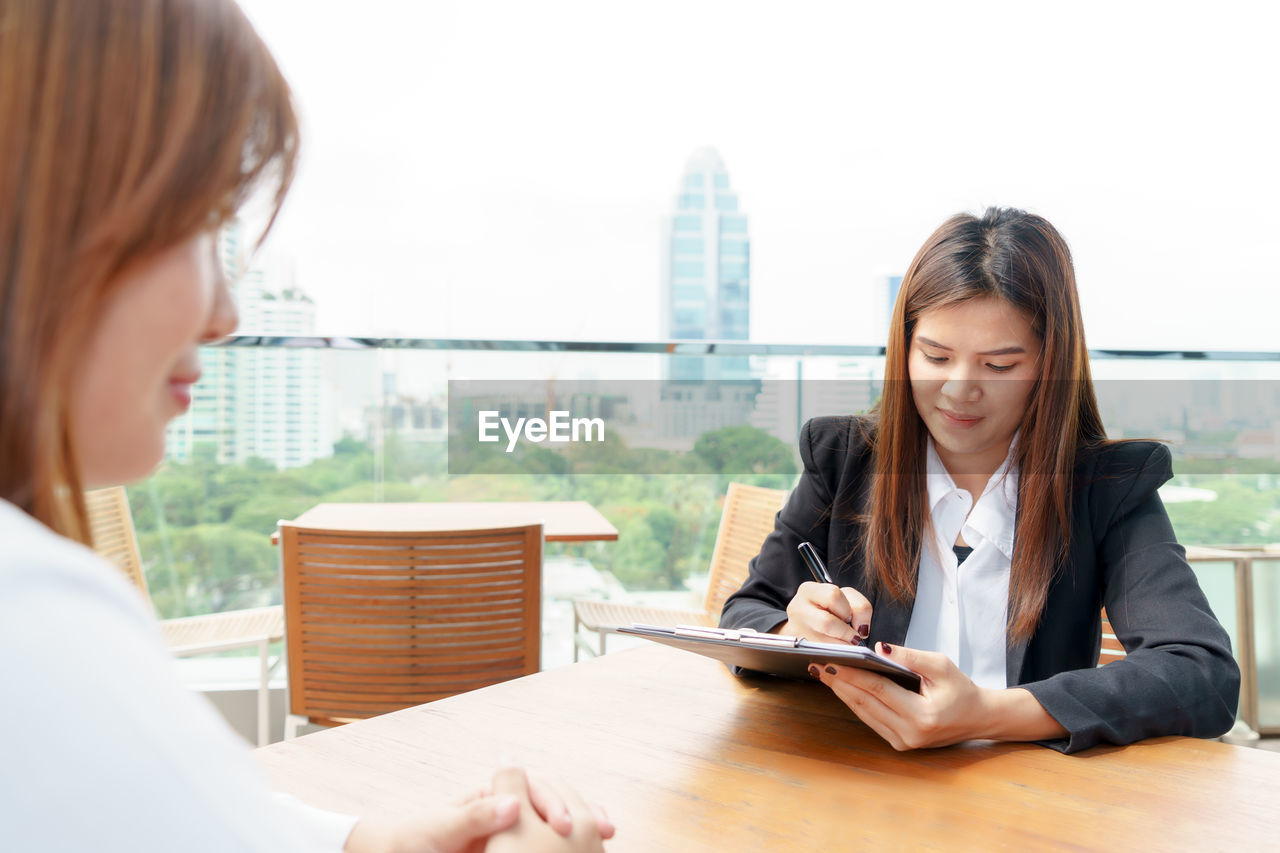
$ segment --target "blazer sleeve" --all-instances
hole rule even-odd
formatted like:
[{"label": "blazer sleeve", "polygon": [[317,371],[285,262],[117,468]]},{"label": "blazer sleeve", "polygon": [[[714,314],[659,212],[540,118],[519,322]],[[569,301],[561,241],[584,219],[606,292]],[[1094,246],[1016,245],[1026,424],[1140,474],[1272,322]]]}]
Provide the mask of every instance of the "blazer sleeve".
[{"label": "blazer sleeve", "polygon": [[[802,541],[811,541],[824,560],[833,498],[835,473],[838,464],[833,456],[844,455],[826,436],[836,431],[830,428],[837,418],[808,420],[801,429],[799,447],[803,468],[799,481],[775,519],[775,528],[767,537],[759,554],[751,560],[748,577],[741,588],[726,600],[720,619],[721,627],[751,628],[767,633],[787,620],[786,609],[801,583],[812,579],[796,549]],[[824,437],[817,440],[820,458],[815,460],[815,432]]]},{"label": "blazer sleeve", "polygon": [[1131,472],[1107,479],[1117,499],[1109,506],[1097,505],[1098,561],[1103,583],[1103,602],[1112,625],[1127,654],[1123,659],[1102,667],[1063,672],[1042,681],[1023,685],[1069,733],[1069,738],[1044,743],[1068,754],[1100,743],[1127,744],[1148,737],[1171,735],[1210,737],[1221,735],[1233,725],[1239,696],[1240,672],[1231,652],[1229,636],[1215,618],[1177,539],[1156,489],[1172,476],[1171,455],[1164,445],[1155,445]]}]

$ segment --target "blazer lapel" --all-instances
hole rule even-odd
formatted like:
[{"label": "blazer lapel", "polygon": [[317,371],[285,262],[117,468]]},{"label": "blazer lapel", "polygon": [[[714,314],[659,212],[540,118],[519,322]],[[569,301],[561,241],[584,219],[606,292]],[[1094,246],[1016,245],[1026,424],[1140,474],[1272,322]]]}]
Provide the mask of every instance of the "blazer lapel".
[{"label": "blazer lapel", "polygon": [[[914,602],[898,603],[890,595],[878,598],[874,605],[871,627],[871,639],[895,645],[905,644]],[[1007,645],[1006,658],[1006,684],[1010,687],[1019,685],[1028,644],[1025,639]]]},{"label": "blazer lapel", "polygon": [[1024,660],[1028,644],[1028,640],[1021,640],[1007,645],[1006,660],[1006,686],[1011,687],[1019,685]]},{"label": "blazer lapel", "polygon": [[[1006,686],[1011,687],[1021,684],[1020,680],[1028,644],[1028,640],[1020,640],[1012,643],[1008,635],[1008,629],[1006,626]],[[1014,534],[1016,539],[1017,522],[1020,518],[1022,509],[1021,493],[1023,481],[1019,475],[1019,485],[1017,505],[1015,511]],[[1012,544],[1010,550],[1010,559],[1012,559]],[[1008,611],[1006,607],[1006,621]]]},{"label": "blazer lapel", "polygon": [[894,645],[904,645],[906,638],[914,602],[898,603],[891,595],[879,596],[874,605],[870,633],[872,639]]},{"label": "blazer lapel", "polygon": [[[871,627],[871,638],[876,641],[897,645],[905,644],[914,602],[898,604],[891,596],[883,596],[874,605]],[[1010,687],[1019,685],[1028,643],[1026,639],[1008,644],[1006,655],[1006,684]]]}]

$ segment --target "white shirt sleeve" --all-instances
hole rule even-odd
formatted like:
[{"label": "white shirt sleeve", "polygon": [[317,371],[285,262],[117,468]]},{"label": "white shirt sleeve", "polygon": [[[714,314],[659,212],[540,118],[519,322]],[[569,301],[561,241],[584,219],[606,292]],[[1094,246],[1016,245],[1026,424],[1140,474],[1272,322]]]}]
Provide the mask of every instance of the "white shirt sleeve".
[{"label": "white shirt sleeve", "polygon": [[288,794],[276,792],[272,795],[281,813],[291,824],[295,831],[311,850],[341,850],[359,818],[358,817],[322,809],[307,804]]},{"label": "white shirt sleeve", "polygon": [[82,547],[55,535],[8,503],[0,506],[0,669],[5,698],[0,703],[0,731],[4,738],[0,778],[0,846],[14,850],[176,851],[340,851],[355,819],[301,806],[284,806],[273,798],[247,746],[203,699],[181,685],[154,621],[136,590],[112,567]]}]

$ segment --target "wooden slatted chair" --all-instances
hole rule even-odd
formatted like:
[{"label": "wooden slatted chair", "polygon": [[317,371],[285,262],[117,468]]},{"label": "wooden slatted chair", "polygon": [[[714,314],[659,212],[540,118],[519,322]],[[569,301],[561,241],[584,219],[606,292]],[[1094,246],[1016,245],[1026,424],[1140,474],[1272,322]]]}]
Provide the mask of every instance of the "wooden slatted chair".
[{"label": "wooden slatted chair", "polygon": [[[284,639],[284,609],[279,605],[164,620],[159,625],[171,652],[178,658],[243,648],[257,647],[259,654],[259,673],[257,707],[257,737],[259,746],[267,745],[269,738],[269,684],[272,667],[269,657],[269,645]],[[125,573],[151,605],[126,492],[122,486],[85,492],[94,551]]]},{"label": "wooden slatted chair", "polygon": [[1115,634],[1105,609],[1103,609],[1101,615],[1101,644],[1097,666],[1102,666],[1123,659],[1126,654],[1126,650]]},{"label": "wooden slatted chair", "polygon": [[374,532],[308,528],[280,522],[286,617],[289,700],[286,739],[293,737],[303,722],[331,726],[413,706],[537,672],[540,665],[542,526],[427,532]]},{"label": "wooden slatted chair", "polygon": [[[748,574],[750,560],[758,554],[765,539],[774,528],[775,517],[785,501],[788,491],[730,482],[712,557],[707,593],[701,610],[648,607],[623,602],[574,599],[574,661],[578,660],[580,650],[599,656],[605,653],[607,635],[636,622],[668,626],[680,624],[699,625],[716,625],[726,599],[742,585]],[[582,636],[580,629],[595,632],[598,646],[594,649]]]}]

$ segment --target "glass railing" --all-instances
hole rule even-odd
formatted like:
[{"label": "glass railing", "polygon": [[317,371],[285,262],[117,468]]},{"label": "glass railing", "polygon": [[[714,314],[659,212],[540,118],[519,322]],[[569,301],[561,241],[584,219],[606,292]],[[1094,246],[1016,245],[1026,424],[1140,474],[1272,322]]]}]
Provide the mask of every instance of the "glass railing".
[{"label": "glass railing", "polygon": [[[164,618],[279,602],[278,561],[269,539],[277,523],[322,502],[488,500],[585,500],[618,527],[618,541],[546,546],[547,615],[544,662],[569,654],[569,598],[637,595],[698,605],[727,483],[736,480],[789,489],[799,469],[795,439],[808,417],[865,411],[879,396],[884,354],[880,347],[699,342],[598,342],[272,337],[243,336],[202,352],[206,368],[191,413],[171,428],[170,458],[150,480],[130,488],[130,498],[154,604]],[[1280,538],[1280,353],[1110,351],[1091,353],[1100,403],[1110,436],[1168,439],[1175,458],[1175,479],[1161,491],[1181,542],[1192,545],[1261,547]],[[470,437],[483,410],[546,412],[560,408],[604,420],[613,440],[594,447],[530,443],[524,434],[511,454],[505,433],[481,454]],[[1274,565],[1256,563],[1252,607],[1261,714],[1280,723],[1280,651],[1275,634],[1280,598]],[[1206,565],[1200,575],[1217,613],[1233,625],[1240,619],[1232,583]]]},{"label": "glass railing", "polygon": [[1249,598],[1252,611],[1249,615],[1253,630],[1253,664],[1257,681],[1256,712],[1259,729],[1269,734],[1280,734],[1280,553],[1272,549],[1251,559],[1251,594]]}]

